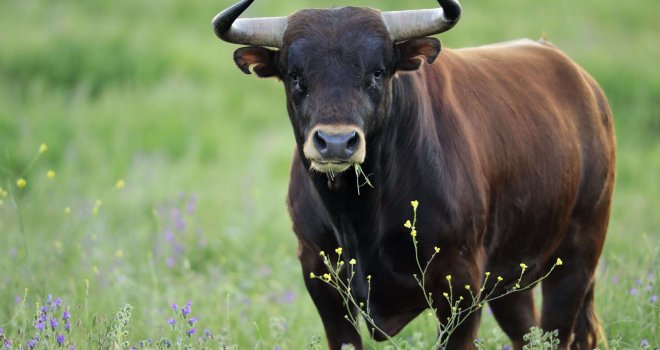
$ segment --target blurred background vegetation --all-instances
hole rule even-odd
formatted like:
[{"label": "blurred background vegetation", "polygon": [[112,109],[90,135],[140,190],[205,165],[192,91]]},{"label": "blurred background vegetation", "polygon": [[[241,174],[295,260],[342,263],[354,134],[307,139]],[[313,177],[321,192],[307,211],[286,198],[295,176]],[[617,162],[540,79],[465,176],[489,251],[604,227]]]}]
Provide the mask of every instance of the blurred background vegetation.
[{"label": "blurred background vegetation", "polygon": [[[94,317],[100,324],[126,303],[134,305],[130,341],[152,337],[167,328],[168,304],[192,300],[202,326],[241,345],[301,349],[323,333],[320,320],[304,288],[296,256],[297,245],[284,203],[290,160],[294,145],[279,81],[245,76],[233,65],[232,52],[236,47],[215,39],[209,20],[232,1],[64,0],[60,1],[0,0],[0,186],[9,192],[0,206],[0,320],[6,332],[30,331],[33,304],[51,294],[61,296],[77,312],[81,324],[72,336],[79,348],[90,347],[89,332]],[[457,48],[525,37],[535,39],[545,36],[591,73],[604,89],[614,112],[618,142],[618,177],[609,235],[599,270],[598,309],[609,337],[635,349],[645,342],[660,347],[658,294],[660,227],[660,6],[656,0],[630,0],[625,2],[556,0],[551,2],[463,0],[463,18],[456,28],[440,36],[444,47]],[[358,5],[390,10],[434,7],[434,1],[317,0],[261,1],[249,8],[247,16],[283,16],[301,8]],[[480,336],[497,349],[507,342],[487,314]],[[403,339],[420,331],[432,338],[432,329],[419,320],[403,332]],[[14,318],[26,287],[29,291],[25,309]],[[49,147],[34,163],[40,143]],[[28,182],[24,189],[15,184],[20,177]],[[47,170],[55,171],[55,179],[46,177]],[[126,187],[115,186],[121,178]]]}]

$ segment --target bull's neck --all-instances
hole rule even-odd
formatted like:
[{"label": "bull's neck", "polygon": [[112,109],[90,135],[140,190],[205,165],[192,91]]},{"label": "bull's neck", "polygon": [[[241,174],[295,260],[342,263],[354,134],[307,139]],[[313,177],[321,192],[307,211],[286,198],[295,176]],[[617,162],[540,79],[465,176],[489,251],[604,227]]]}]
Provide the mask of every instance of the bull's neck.
[{"label": "bull's neck", "polygon": [[[416,199],[422,200],[426,196],[432,196],[428,191],[442,191],[443,184],[438,179],[440,163],[437,158],[440,146],[435,135],[433,121],[428,118],[421,118],[424,113],[430,113],[430,103],[422,99],[424,86],[421,77],[413,73],[394,79],[390,99],[390,106],[382,117],[382,124],[378,131],[367,135],[367,156],[361,167],[362,172],[356,173],[353,168],[335,176],[334,180],[328,179],[325,175],[317,174],[313,176],[316,186],[332,217],[336,228],[346,236],[381,234],[403,223],[399,217],[384,217],[378,213],[387,212],[400,212],[402,218],[410,214],[409,201]],[[344,236],[340,241],[350,239]]]}]

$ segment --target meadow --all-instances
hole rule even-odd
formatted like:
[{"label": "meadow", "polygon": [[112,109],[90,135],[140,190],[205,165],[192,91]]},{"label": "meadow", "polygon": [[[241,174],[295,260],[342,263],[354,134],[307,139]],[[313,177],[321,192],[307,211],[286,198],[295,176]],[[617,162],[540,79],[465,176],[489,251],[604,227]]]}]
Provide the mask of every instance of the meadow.
[{"label": "meadow", "polygon": [[[0,5],[0,286],[0,339],[8,342],[8,348],[60,346],[79,349],[112,348],[116,346],[153,347],[164,338],[181,346],[238,349],[324,349],[323,327],[304,285],[296,255],[297,247],[284,201],[294,143],[285,107],[283,90],[279,81],[245,76],[232,63],[233,46],[219,41],[212,32],[209,20],[232,1],[62,0],[1,0]],[[444,47],[458,48],[525,37],[536,39],[544,35],[593,75],[607,93],[615,118],[618,145],[616,190],[609,230],[597,277],[596,306],[613,349],[652,349],[660,347],[660,170],[660,4],[655,0],[631,0],[623,2],[557,0],[552,2],[465,0],[462,20],[452,31],[439,35]],[[357,5],[392,10],[433,7],[434,1],[315,0],[259,1],[247,13],[253,16],[283,16],[301,8]],[[422,315],[397,337],[409,349],[426,349],[433,340],[433,328]],[[488,350],[506,348],[507,340],[486,309],[479,335]]]}]

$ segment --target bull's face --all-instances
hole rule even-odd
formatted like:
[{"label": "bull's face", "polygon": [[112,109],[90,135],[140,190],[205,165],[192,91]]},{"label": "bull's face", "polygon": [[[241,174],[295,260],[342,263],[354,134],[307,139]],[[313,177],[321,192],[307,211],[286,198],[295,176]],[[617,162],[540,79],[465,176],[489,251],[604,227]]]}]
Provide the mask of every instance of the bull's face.
[{"label": "bull's face", "polygon": [[[234,57],[236,63],[243,72],[250,74],[250,68],[260,77],[277,77],[284,83],[289,113],[298,145],[312,170],[327,173],[338,173],[365,161],[369,136],[375,134],[386,117],[391,94],[391,82],[397,71],[417,69],[423,61],[433,62],[440,50],[439,40],[423,36],[449,29],[457,21],[460,8],[457,3],[450,1],[442,7],[453,6],[456,17],[448,21],[442,9],[384,13],[373,9],[349,7],[324,10],[302,10],[286,18],[235,19],[253,1],[245,0],[220,13],[214,20],[215,31],[223,40],[254,45],[236,50]],[[415,23],[423,20],[430,22],[425,25],[411,27],[410,23]],[[263,46],[278,47],[278,51]]]}]

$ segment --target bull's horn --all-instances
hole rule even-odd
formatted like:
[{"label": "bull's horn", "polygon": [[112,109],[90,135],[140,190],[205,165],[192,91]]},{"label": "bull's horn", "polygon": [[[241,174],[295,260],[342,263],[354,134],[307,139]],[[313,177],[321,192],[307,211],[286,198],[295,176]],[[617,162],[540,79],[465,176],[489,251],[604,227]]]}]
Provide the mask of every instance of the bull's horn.
[{"label": "bull's horn", "polygon": [[228,42],[245,45],[266,46],[280,48],[282,45],[283,34],[286,28],[288,18],[284,17],[237,19],[252,3],[255,0],[243,0],[221,12],[213,18],[212,23],[216,35],[221,39]]},{"label": "bull's horn", "polygon": [[422,37],[437,34],[448,30],[454,26],[459,20],[461,13],[461,6],[457,0],[437,0],[441,8],[437,9],[432,9],[382,12],[382,16],[391,38],[395,42],[399,42],[414,38]]}]

